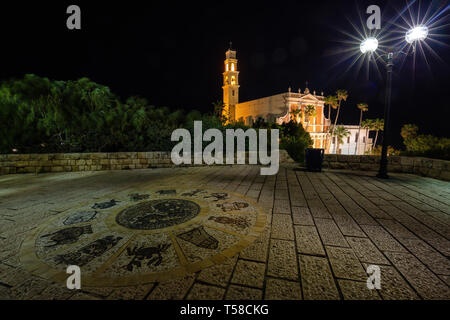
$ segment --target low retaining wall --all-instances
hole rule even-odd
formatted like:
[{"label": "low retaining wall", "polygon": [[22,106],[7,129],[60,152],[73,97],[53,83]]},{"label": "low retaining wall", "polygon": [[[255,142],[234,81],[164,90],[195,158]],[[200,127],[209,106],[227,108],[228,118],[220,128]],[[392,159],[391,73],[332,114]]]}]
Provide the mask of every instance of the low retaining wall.
[{"label": "low retaining wall", "polygon": [[[416,157],[392,156],[388,158],[388,172],[410,173],[430,177],[447,181],[450,181],[450,161]],[[325,155],[324,164],[324,168],[339,169],[362,170],[373,171],[378,171],[381,158],[380,156],[367,156],[345,155]]]},{"label": "low retaining wall", "polygon": [[[7,154],[0,155],[0,175],[22,173],[70,172],[85,171],[120,170],[173,167],[170,152],[121,152],[117,153],[84,153],[62,154]],[[280,163],[293,163],[293,161],[289,156],[285,150],[280,150]]]}]

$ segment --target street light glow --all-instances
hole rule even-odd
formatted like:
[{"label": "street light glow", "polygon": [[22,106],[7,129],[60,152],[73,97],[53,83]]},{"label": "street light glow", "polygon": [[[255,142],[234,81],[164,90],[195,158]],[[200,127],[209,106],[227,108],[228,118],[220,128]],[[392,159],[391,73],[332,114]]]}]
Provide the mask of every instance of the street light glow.
[{"label": "street light glow", "polygon": [[360,49],[363,54],[368,53],[366,52],[372,53],[376,51],[378,47],[378,40],[375,38],[371,37],[366,39],[361,43],[360,48]]},{"label": "street light glow", "polygon": [[406,41],[411,44],[416,41],[418,41],[426,39],[428,35],[428,28],[425,26],[417,26],[410,30],[406,33]]}]

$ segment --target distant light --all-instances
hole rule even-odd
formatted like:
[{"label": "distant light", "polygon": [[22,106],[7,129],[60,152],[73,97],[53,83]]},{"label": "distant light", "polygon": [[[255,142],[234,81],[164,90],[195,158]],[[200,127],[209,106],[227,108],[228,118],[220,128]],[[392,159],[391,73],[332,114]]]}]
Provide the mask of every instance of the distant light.
[{"label": "distant light", "polygon": [[366,39],[361,43],[360,48],[361,52],[364,54],[368,52],[371,53],[376,51],[378,47],[378,40],[375,38],[371,37]]},{"label": "distant light", "polygon": [[410,30],[406,33],[406,41],[411,44],[412,43],[419,40],[419,41],[422,40],[426,39],[428,35],[428,28],[425,26],[417,26]]}]

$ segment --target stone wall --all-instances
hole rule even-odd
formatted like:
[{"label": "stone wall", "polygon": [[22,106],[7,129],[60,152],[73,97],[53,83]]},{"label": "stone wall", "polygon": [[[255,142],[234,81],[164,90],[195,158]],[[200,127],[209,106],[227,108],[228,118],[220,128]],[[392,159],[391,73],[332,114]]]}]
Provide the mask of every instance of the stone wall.
[{"label": "stone wall", "polygon": [[[392,156],[388,158],[388,171],[392,172],[409,173],[450,181],[450,161],[416,157]],[[362,170],[373,171],[378,171],[381,157],[377,156],[366,156],[344,155],[325,155],[324,164],[324,168],[339,169]]]},{"label": "stone wall", "polygon": [[[22,173],[68,172],[87,171],[118,170],[126,170],[151,168],[174,167],[171,159],[170,152],[121,152],[119,153],[84,153],[62,154],[7,154],[0,155],[0,175]],[[285,150],[280,150],[280,163],[293,163],[293,161],[289,156]]]}]

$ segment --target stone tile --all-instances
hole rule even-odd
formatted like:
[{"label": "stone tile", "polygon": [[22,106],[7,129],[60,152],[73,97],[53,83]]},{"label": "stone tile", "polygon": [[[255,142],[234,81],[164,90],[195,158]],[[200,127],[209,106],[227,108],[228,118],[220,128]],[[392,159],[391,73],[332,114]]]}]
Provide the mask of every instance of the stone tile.
[{"label": "stone tile", "polygon": [[378,222],[390,232],[394,237],[399,238],[404,238],[417,239],[417,236],[416,236],[403,226],[403,225],[396,221],[392,220],[382,219],[378,219]]},{"label": "stone tile", "polygon": [[450,275],[450,260],[442,255],[427,244],[423,241],[418,239],[399,239],[411,253],[415,255],[418,259],[430,269],[437,274],[446,275]]},{"label": "stone tile", "polygon": [[368,289],[366,282],[362,282],[347,280],[338,280],[338,284],[344,297],[344,300],[382,300],[378,294],[377,290],[372,290]]},{"label": "stone tile", "polygon": [[314,219],[319,233],[322,240],[325,245],[331,245],[335,246],[348,247],[348,244],[336,224],[332,219]]},{"label": "stone tile", "polygon": [[182,300],[185,296],[188,291],[191,287],[195,280],[193,276],[189,276],[177,279],[165,282],[159,283],[156,287],[150,294],[148,297],[149,300]]},{"label": "stone tile", "polygon": [[92,295],[87,294],[82,292],[78,292],[71,296],[69,300],[79,300],[84,301],[97,300],[101,300],[101,299]]},{"label": "stone tile", "polygon": [[33,300],[66,300],[76,293],[76,291],[67,289],[65,286],[58,284],[51,284],[42,292],[36,295],[31,298]]},{"label": "stone tile", "polygon": [[339,300],[340,298],[336,285],[327,260],[326,258],[300,255],[299,258],[303,296],[305,300]]},{"label": "stone tile", "polygon": [[333,272],[336,277],[344,279],[366,281],[368,277],[362,265],[359,261],[352,249],[346,248],[331,247],[327,246],[326,249]]},{"label": "stone tile", "polygon": [[401,273],[420,295],[423,299],[450,299],[450,288],[445,284],[435,275],[422,264],[419,260],[409,253],[386,252],[386,255],[392,263]]},{"label": "stone tile", "polygon": [[289,279],[294,280],[298,280],[298,275],[297,260],[295,246],[293,241],[280,240],[272,239],[270,245],[268,264],[268,270],[267,274],[270,276]]},{"label": "stone tile", "polygon": [[224,262],[202,270],[199,274],[197,280],[208,283],[216,285],[225,287],[228,283],[230,279],[235,265],[236,265],[237,257],[233,257],[235,258],[228,259]]},{"label": "stone tile", "polygon": [[243,260],[239,260],[237,264],[231,281],[232,283],[244,285],[254,287],[262,288],[264,283],[264,278],[266,266],[264,263],[261,263]]},{"label": "stone tile", "polygon": [[379,226],[365,225],[360,226],[363,230],[379,249],[383,251],[391,251],[406,252],[406,249],[386,231],[383,227]]},{"label": "stone tile", "polygon": [[141,300],[145,298],[150,291],[154,286],[156,284],[148,284],[146,285],[134,286],[115,289],[112,294],[108,296],[107,300]]},{"label": "stone tile", "polygon": [[283,214],[291,214],[290,204],[289,200],[281,200],[279,199],[274,201],[273,211],[274,213]]},{"label": "stone tile", "polygon": [[12,288],[11,291],[12,297],[17,300],[27,300],[42,293],[49,285],[49,282],[36,277],[32,277],[29,281],[26,281],[19,285]]},{"label": "stone tile", "polygon": [[268,278],[266,281],[265,296],[265,300],[302,300],[300,284],[297,282],[289,281],[280,279],[276,279]]},{"label": "stone tile", "polygon": [[292,220],[290,215],[282,214],[274,214],[272,219],[272,227],[271,238],[287,240],[294,240],[294,232],[292,226]]},{"label": "stone tile", "polygon": [[374,264],[382,264],[389,265],[389,262],[370,240],[366,238],[362,238],[346,237],[347,241],[350,245],[354,251],[356,255],[361,262],[366,262]]},{"label": "stone tile", "polygon": [[213,286],[206,285],[198,283],[195,283],[188,295],[186,300],[222,300],[225,293],[225,289]]},{"label": "stone tile", "polygon": [[0,301],[5,300],[13,300],[12,294],[11,293],[11,289],[7,287],[3,286],[0,285]]},{"label": "stone tile", "polygon": [[450,285],[450,276],[444,275],[439,275],[440,279],[442,279],[449,287]]},{"label": "stone tile", "polygon": [[292,216],[294,225],[300,225],[313,226],[314,222],[311,214],[308,208],[304,207],[292,207]]},{"label": "stone tile", "polygon": [[228,289],[225,298],[227,300],[262,300],[263,291],[258,289],[244,287],[235,285],[231,285]]},{"label": "stone tile", "polygon": [[321,200],[317,199],[311,199],[313,200],[308,200],[308,203],[311,214],[314,218],[320,218],[331,219],[331,215],[329,213],[327,209],[324,205]]},{"label": "stone tile", "polygon": [[258,239],[240,253],[240,257],[244,259],[265,262],[267,261],[268,251],[270,236],[270,226],[264,230],[264,231],[260,238]]},{"label": "stone tile", "polygon": [[298,253],[302,253],[304,254],[325,256],[325,252],[317,230],[314,226],[303,226],[297,225],[299,226],[294,226],[297,248]]},{"label": "stone tile", "polygon": [[[416,300],[420,299],[416,293],[412,288],[396,270],[393,266],[380,266],[381,278],[381,290],[377,290],[384,300]],[[366,270],[370,264],[364,264]]]}]

